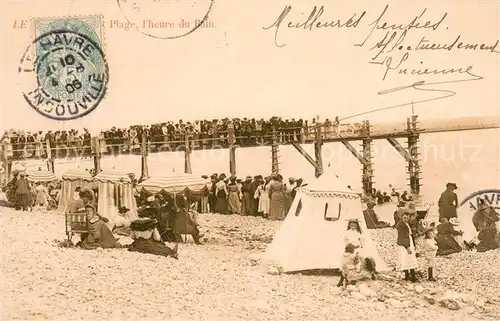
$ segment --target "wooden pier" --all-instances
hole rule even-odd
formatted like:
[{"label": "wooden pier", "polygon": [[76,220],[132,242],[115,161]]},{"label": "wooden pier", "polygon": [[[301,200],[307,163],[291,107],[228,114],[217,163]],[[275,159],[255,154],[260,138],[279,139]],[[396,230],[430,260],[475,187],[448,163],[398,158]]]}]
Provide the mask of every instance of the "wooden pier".
[{"label": "wooden pier", "polygon": [[[419,194],[421,185],[421,169],[419,147],[419,139],[421,134],[425,133],[445,131],[452,131],[454,128],[436,128],[418,129],[418,117],[414,115],[406,120],[406,128],[401,128],[397,130],[373,130],[373,126],[367,121],[355,124],[343,124],[339,126],[329,126],[319,123],[307,128],[287,128],[279,130],[275,128],[270,131],[257,132],[247,136],[236,137],[234,127],[230,123],[227,131],[218,137],[198,139],[185,135],[181,140],[165,141],[148,141],[147,136],[142,134],[139,144],[130,143],[128,147],[126,141],[113,144],[102,144],[102,139],[93,137],[91,142],[83,142],[78,150],[70,146],[55,146],[48,141],[41,143],[36,147],[30,147],[24,146],[23,150],[16,149],[4,142],[1,155],[4,168],[4,176],[9,177],[13,161],[28,159],[45,159],[47,163],[47,170],[54,171],[54,160],[60,158],[94,157],[94,172],[98,174],[101,170],[100,162],[103,157],[111,157],[121,154],[133,154],[141,156],[141,179],[149,179],[148,162],[149,153],[176,151],[183,151],[185,156],[185,173],[192,173],[190,157],[193,150],[219,148],[225,148],[229,150],[229,167],[231,175],[236,175],[237,171],[235,152],[238,148],[261,146],[270,146],[272,162],[271,173],[279,173],[279,145],[292,145],[313,167],[318,178],[323,172],[322,147],[324,143],[342,143],[345,147],[362,165],[361,176],[363,190],[365,194],[371,194],[375,188],[372,146],[375,140],[387,140],[407,162],[408,184],[412,193]],[[308,154],[301,145],[310,143],[314,144],[314,157]],[[487,129],[482,125],[477,125],[458,128],[454,130],[466,130]],[[402,146],[397,139],[406,139],[406,147]],[[358,142],[359,149],[354,146],[353,142]],[[352,129],[348,131],[342,130],[347,126]],[[499,128],[496,126],[488,128]]]}]

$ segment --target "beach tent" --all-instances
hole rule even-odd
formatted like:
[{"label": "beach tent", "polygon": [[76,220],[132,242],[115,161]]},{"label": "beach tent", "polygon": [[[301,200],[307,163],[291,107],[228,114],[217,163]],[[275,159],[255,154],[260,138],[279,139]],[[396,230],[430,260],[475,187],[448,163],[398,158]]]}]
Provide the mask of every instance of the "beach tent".
[{"label": "beach tent", "polygon": [[92,188],[93,182],[93,177],[89,172],[84,169],[79,168],[69,170],[62,175],[62,186],[59,198],[58,211],[64,213],[69,209],[69,206],[74,197],[75,189],[79,186],[82,188]]},{"label": "beach tent", "polygon": [[274,237],[265,254],[265,259],[279,265],[286,272],[321,269],[340,269],[342,256],[345,248],[344,239],[349,219],[357,218],[360,222],[360,226],[364,237],[364,251],[375,260],[378,272],[388,271],[388,267],[380,256],[363,219],[361,194],[354,191],[337,176],[333,173],[325,173],[305,187],[300,188],[282,225]]},{"label": "beach tent", "polygon": [[118,210],[121,206],[125,206],[131,210],[129,212],[126,217],[131,221],[138,219],[137,210],[137,206],[133,190],[132,181],[127,173],[114,171],[102,171],[94,177],[95,181],[98,182],[98,211],[100,215],[109,219],[111,226],[117,214]]},{"label": "beach tent", "polygon": [[149,192],[153,193],[157,193],[161,191],[164,191],[168,193],[173,194],[179,193],[187,191],[197,193],[201,191],[205,186],[211,182],[210,180],[202,178],[201,176],[193,174],[179,173],[173,173],[165,176],[159,177],[154,177],[147,179],[137,186],[140,188],[143,188]]},{"label": "beach tent", "polygon": [[27,174],[28,174],[27,179],[32,182],[50,182],[58,180],[54,173],[47,171],[28,171]]}]

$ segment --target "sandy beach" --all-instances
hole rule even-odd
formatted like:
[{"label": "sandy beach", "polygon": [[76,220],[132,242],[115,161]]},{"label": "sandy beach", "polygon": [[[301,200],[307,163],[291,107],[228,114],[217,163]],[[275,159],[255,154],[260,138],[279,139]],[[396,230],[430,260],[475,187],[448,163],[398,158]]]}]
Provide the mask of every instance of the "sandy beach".
[{"label": "sandy beach", "polygon": [[[64,216],[55,213],[17,212],[2,207],[2,320],[62,319],[109,320],[167,319],[172,320],[305,320],[309,319],[366,320],[398,319],[435,320],[494,320],[500,317],[497,289],[500,277],[499,250],[485,253],[465,252],[438,260],[438,282],[414,285],[395,280],[396,273],[383,276],[383,280],[341,289],[336,287],[338,276],[326,275],[279,274],[279,270],[258,259],[280,224],[259,218],[205,214],[199,217],[205,232],[204,245],[194,245],[191,240],[179,245],[179,260],[145,254],[133,253],[123,249],[86,251],[72,248],[62,248],[58,245],[64,238]],[[395,231],[391,229],[375,231],[374,236],[382,256],[391,267],[395,267]],[[130,240],[123,237],[120,242],[127,244]]]}]

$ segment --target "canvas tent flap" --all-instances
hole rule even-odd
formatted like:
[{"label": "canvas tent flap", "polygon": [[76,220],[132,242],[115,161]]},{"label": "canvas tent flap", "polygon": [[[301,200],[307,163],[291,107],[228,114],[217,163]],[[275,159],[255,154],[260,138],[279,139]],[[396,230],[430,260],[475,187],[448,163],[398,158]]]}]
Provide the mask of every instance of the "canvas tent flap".
[{"label": "canvas tent flap", "polygon": [[66,172],[62,175],[62,179],[65,180],[71,180],[69,181],[79,180],[88,181],[88,182],[93,180],[92,176],[89,172],[84,169],[76,168],[78,169],[72,169]]},{"label": "canvas tent flap", "polygon": [[28,177],[26,178],[30,181],[35,182],[51,182],[57,180],[57,178],[54,174],[54,173],[47,171],[30,171],[32,172],[28,172]]},{"label": "canvas tent flap", "polygon": [[146,180],[137,186],[140,188],[143,188],[149,192],[156,193],[161,191],[165,191],[169,193],[178,193],[187,190],[194,192],[198,192],[202,190],[206,185],[210,183],[210,180],[205,179],[200,176],[192,174],[173,174],[173,175],[158,177],[153,177]]},{"label": "canvas tent flap", "polygon": [[103,183],[108,182],[114,182],[114,183],[118,182],[127,183],[132,183],[131,179],[127,173],[115,171],[102,171],[93,178],[98,181]]}]

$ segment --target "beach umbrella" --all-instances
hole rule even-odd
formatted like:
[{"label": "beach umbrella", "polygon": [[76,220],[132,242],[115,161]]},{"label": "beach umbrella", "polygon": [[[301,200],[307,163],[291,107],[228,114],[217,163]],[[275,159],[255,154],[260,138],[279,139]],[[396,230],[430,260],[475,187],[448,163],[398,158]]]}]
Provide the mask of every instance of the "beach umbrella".
[{"label": "beach umbrella", "polygon": [[79,168],[75,168],[77,169],[72,169],[66,172],[62,175],[62,179],[64,180],[68,180],[72,181],[77,180],[89,181],[89,182],[93,180],[92,176],[87,170]]},{"label": "beach umbrella", "polygon": [[138,185],[139,188],[143,188],[148,191],[153,193],[157,193],[161,191],[174,194],[184,192],[184,191],[199,192],[208,184],[210,183],[210,179],[205,179],[200,176],[192,174],[178,173],[173,173],[168,175],[159,177],[152,177],[144,181]]},{"label": "beach umbrella", "polygon": [[28,175],[27,179],[30,181],[35,182],[50,182],[58,180],[54,173],[47,171],[31,171],[27,173]]}]

